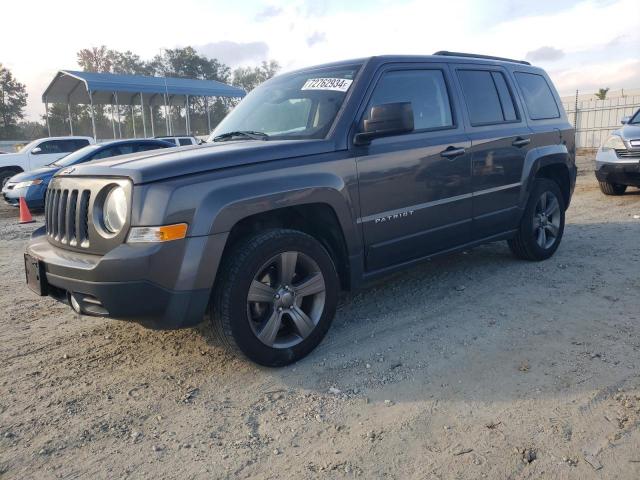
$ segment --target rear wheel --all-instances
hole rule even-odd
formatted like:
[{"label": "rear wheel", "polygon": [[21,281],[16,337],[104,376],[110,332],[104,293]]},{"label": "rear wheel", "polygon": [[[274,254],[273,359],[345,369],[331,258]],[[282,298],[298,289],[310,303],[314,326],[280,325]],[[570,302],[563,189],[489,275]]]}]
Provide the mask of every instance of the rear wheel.
[{"label": "rear wheel", "polygon": [[628,186],[604,181],[599,181],[599,185],[602,192],[606,195],[613,195],[618,196],[624,194]]},{"label": "rear wheel", "polygon": [[328,330],[334,316],[337,302],[339,281],[333,261],[327,251],[316,239],[299,231],[279,229],[257,234],[241,242],[226,254],[213,296],[211,315],[215,335],[227,346],[242,353],[254,362],[267,366],[282,366],[296,361],[305,356],[318,345]]},{"label": "rear wheel", "polygon": [[558,248],[563,234],[565,222],[565,208],[563,196],[558,185],[554,181],[543,178],[536,179],[521,221],[518,232],[514,238],[508,241],[509,247],[515,256],[522,259],[537,261],[546,259],[552,256]]}]

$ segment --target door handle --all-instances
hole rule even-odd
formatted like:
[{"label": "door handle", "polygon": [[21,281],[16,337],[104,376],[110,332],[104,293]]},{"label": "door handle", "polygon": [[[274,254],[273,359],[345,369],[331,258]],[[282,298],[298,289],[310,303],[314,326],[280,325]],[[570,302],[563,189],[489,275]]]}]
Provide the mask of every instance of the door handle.
[{"label": "door handle", "polygon": [[512,143],[513,146],[518,148],[523,147],[529,144],[530,144],[531,140],[530,138],[526,138],[518,137]]},{"label": "door handle", "polygon": [[466,150],[464,149],[466,148],[459,148],[451,146],[448,147],[448,148],[441,152],[440,151],[440,156],[441,156],[450,160],[452,160],[457,157],[464,154]]}]

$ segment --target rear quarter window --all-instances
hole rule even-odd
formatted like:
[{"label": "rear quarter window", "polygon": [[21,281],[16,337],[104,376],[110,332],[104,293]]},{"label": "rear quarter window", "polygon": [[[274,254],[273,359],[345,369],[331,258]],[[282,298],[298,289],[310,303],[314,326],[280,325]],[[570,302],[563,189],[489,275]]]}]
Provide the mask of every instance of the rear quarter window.
[{"label": "rear quarter window", "polygon": [[529,115],[530,119],[535,120],[551,119],[560,117],[560,113],[552,91],[546,80],[542,75],[520,72],[515,72],[516,81],[521,90]]}]

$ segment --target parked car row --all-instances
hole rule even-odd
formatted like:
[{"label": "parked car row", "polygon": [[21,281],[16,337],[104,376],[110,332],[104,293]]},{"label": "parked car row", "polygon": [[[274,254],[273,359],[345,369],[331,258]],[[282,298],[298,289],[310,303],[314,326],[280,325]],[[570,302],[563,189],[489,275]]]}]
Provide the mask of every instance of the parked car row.
[{"label": "parked car row", "polygon": [[[29,208],[39,209],[44,207],[46,192],[50,181],[57,172],[63,169],[94,160],[164,148],[171,148],[177,146],[173,142],[157,139],[118,140],[95,144],[92,138],[86,137],[66,137],[58,139],[43,139],[35,141],[25,147],[16,154],[7,159],[11,165],[4,170],[15,174],[11,176],[5,175],[2,187],[2,194],[5,201],[11,205],[18,206],[20,196],[24,197]],[[18,168],[23,168],[24,172],[16,173]],[[71,153],[61,152],[68,149]],[[2,157],[3,164],[6,157]]]}]

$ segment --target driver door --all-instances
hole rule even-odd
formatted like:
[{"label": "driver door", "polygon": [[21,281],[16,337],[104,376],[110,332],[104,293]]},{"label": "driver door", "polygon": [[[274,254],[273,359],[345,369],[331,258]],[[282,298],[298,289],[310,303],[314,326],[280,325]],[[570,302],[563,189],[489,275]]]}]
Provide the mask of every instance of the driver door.
[{"label": "driver door", "polygon": [[435,64],[388,66],[380,75],[367,103],[360,126],[367,118],[372,106],[398,102],[411,102],[414,118],[413,132],[373,139],[369,145],[353,147],[357,164],[361,211],[361,222],[366,252],[366,267],[368,271],[380,270],[453,248],[470,241],[472,217],[471,188],[471,156],[468,152],[471,144],[457,115],[460,110],[452,101],[449,73],[446,65]]}]

